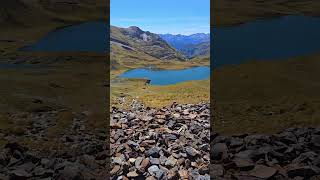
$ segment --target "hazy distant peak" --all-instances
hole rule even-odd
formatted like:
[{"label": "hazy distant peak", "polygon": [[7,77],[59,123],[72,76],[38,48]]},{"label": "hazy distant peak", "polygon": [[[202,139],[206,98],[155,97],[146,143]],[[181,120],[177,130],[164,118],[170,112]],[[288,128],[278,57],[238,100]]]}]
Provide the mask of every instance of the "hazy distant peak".
[{"label": "hazy distant peak", "polygon": [[188,57],[193,57],[198,55],[202,56],[207,55],[209,54],[210,44],[210,34],[202,33],[195,33],[197,34],[188,35],[184,35],[178,34],[179,35],[166,34],[159,34],[159,36],[163,39],[169,44],[181,52]]}]

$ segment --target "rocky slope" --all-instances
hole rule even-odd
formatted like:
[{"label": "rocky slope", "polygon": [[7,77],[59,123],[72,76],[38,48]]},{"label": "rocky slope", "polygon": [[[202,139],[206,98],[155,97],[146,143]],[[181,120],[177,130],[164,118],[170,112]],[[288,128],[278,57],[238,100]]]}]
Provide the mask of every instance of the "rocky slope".
[{"label": "rocky slope", "polygon": [[[107,165],[107,126],[105,111],[107,104],[104,98],[107,90],[104,76],[106,71],[105,66],[105,55],[86,54],[70,55],[39,54],[32,56],[14,56],[11,61],[15,62],[13,68],[1,68],[1,83],[8,86],[1,86],[1,92],[7,97],[0,100],[0,180],[13,179],[92,179],[106,179],[108,174]],[[0,59],[9,61],[5,56]],[[22,93],[19,97],[12,94]],[[88,92],[92,92],[92,96],[88,96]],[[21,91],[17,90],[19,86]]]},{"label": "rocky slope", "polygon": [[[125,51],[125,53],[138,54],[136,53],[144,54],[144,56],[150,56],[150,58],[154,58],[162,60],[185,60],[186,58],[169,45],[157,35],[147,31],[143,31],[139,28],[134,26],[127,28],[122,28],[111,26],[111,32],[110,36],[111,44],[111,51],[113,54],[117,54],[117,51]],[[124,54],[123,52],[119,54]],[[119,48],[116,47],[121,47]]]},{"label": "rocky slope", "polygon": [[210,57],[210,42],[204,42],[202,43],[201,43],[193,45],[188,45],[186,46],[182,49],[180,51],[189,58],[200,57]]},{"label": "rocky slope", "polygon": [[[33,146],[21,146],[22,141],[17,135],[2,133],[0,130],[0,137],[6,138],[8,142],[0,152],[0,180],[19,179],[79,179],[106,179],[108,176],[108,158],[106,139],[107,135],[105,129],[98,130],[96,134],[91,132],[86,125],[87,118],[85,114],[77,114],[70,126],[65,128],[63,132],[55,134],[56,138],[48,138],[47,134],[49,129],[55,126],[59,120],[55,117],[59,111],[49,111],[45,112],[39,112],[28,115],[17,115],[16,118],[28,116],[33,119],[32,126],[24,132],[23,136],[31,138],[35,142]],[[49,146],[46,144],[53,143]]]},{"label": "rocky slope", "polygon": [[154,179],[210,179],[209,172],[209,165],[210,161],[209,152],[209,129],[210,131],[209,119],[210,113],[208,104],[184,105],[174,104],[170,107],[159,109],[144,108],[143,106],[135,106],[132,110],[128,111],[113,108],[111,120],[111,135],[110,139],[111,147],[111,179],[117,179]]},{"label": "rocky slope", "polygon": [[253,135],[241,134],[228,137],[220,135],[216,133],[211,133],[211,154],[210,152],[211,159],[210,172],[212,178],[217,179],[260,180],[261,179],[313,179],[315,180],[320,178],[320,128],[291,128],[280,133],[272,135],[252,134]]}]

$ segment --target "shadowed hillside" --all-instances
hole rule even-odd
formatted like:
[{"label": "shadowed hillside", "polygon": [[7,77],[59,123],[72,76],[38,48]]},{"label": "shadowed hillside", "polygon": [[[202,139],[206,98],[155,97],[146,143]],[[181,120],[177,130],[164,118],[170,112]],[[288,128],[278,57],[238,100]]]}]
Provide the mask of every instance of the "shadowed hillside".
[{"label": "shadowed hillside", "polygon": [[[47,33],[57,28],[89,21],[107,20],[107,4],[105,0],[52,0],[2,0],[0,8],[0,53],[2,49],[7,52],[11,51],[15,52],[17,48],[33,42],[42,37]],[[11,43],[2,44],[9,40]]]},{"label": "shadowed hillside", "polygon": [[299,15],[320,16],[320,1],[316,0],[303,0],[299,1],[295,0],[237,0],[224,0],[222,1],[213,1],[212,10],[213,14],[213,18],[211,18],[211,24],[215,26],[226,25],[233,25],[243,23],[257,19],[261,18],[276,17],[287,15]]},{"label": "shadowed hillside", "polygon": [[28,0],[30,1],[22,0],[4,0],[1,2],[0,13],[0,22],[2,28],[32,26],[38,25],[42,25],[54,23],[69,23],[85,21],[89,19],[100,19],[105,18],[106,10],[101,10],[106,7],[106,2],[102,0],[92,0],[94,1],[86,0]]}]

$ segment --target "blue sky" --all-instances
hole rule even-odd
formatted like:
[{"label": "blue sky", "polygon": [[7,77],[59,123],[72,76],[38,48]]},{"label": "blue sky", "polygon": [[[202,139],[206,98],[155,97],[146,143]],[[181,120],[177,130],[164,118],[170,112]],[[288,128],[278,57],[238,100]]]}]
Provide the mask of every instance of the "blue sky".
[{"label": "blue sky", "polygon": [[197,33],[210,33],[210,0],[111,0],[110,8],[111,14],[111,25],[122,27],[137,26],[143,30],[148,31],[155,33],[159,33],[163,34],[167,33],[174,34],[182,34],[187,35]]}]

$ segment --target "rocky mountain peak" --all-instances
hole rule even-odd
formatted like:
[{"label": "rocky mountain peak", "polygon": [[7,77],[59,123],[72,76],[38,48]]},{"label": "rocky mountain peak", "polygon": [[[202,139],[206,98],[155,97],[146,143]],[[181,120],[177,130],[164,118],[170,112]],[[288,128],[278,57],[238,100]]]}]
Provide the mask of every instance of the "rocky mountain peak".
[{"label": "rocky mountain peak", "polygon": [[136,26],[131,26],[128,28],[124,28],[124,32],[126,35],[130,35],[131,37],[135,37],[139,38],[141,35],[142,34],[145,32],[143,31],[138,27]]},{"label": "rocky mountain peak", "polygon": [[131,26],[127,29],[131,30],[136,31],[142,31],[139,27],[135,26]]}]

